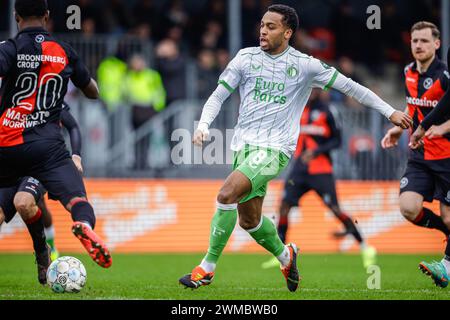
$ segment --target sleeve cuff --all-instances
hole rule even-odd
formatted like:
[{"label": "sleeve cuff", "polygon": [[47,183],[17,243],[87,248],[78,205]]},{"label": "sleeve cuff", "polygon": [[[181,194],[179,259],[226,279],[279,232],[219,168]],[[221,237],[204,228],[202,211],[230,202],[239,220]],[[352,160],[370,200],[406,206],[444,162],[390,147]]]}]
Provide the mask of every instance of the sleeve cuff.
[{"label": "sleeve cuff", "polygon": [[203,122],[202,122],[198,124],[197,130],[199,130],[206,134],[209,134],[209,125],[207,123]]}]

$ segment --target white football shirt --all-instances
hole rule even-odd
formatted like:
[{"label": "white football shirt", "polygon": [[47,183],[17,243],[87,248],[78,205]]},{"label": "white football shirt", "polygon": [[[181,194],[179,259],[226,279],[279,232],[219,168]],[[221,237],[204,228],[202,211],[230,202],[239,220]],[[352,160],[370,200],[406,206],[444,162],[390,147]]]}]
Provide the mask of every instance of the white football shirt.
[{"label": "white football shirt", "polygon": [[289,46],[284,52],[275,56],[270,55],[262,51],[260,47],[251,47],[240,50],[221,75],[218,81],[232,93],[238,86],[241,99],[238,119],[231,145],[231,150],[238,151],[246,144],[277,149],[290,156],[294,153],[300,129],[300,118],[313,88],[329,89],[339,75],[337,70],[310,56],[304,54]]}]

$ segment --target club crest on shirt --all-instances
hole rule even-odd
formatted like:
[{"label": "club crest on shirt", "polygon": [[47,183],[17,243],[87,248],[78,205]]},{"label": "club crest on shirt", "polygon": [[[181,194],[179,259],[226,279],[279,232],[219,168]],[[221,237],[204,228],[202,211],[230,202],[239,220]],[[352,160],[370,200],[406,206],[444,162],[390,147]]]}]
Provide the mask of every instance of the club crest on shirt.
[{"label": "club crest on shirt", "polygon": [[432,78],[427,78],[425,79],[423,84],[424,88],[428,90],[429,89],[433,86],[433,82],[434,83]]},{"label": "club crest on shirt", "polygon": [[408,185],[408,181],[409,182],[407,177],[403,177],[400,182],[400,189],[402,189]]},{"label": "club crest on shirt", "polygon": [[295,78],[298,74],[298,71],[296,67],[292,65],[293,66],[289,66],[286,70],[287,75],[291,78]]},{"label": "club crest on shirt", "polygon": [[45,38],[43,35],[40,34],[35,37],[35,41],[38,43],[40,43],[44,42]]}]

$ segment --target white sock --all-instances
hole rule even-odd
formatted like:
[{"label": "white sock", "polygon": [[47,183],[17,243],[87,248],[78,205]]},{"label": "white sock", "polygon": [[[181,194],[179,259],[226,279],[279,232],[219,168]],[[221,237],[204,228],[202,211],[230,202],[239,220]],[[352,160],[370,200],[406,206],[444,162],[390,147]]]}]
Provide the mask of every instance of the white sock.
[{"label": "white sock", "polygon": [[55,235],[54,227],[52,224],[50,227],[46,228],[44,228],[44,232],[47,240],[54,239]]},{"label": "white sock", "polygon": [[216,265],[215,263],[207,262],[204,258],[201,262],[200,267],[208,273],[213,272],[215,271]]},{"label": "white sock", "polygon": [[93,229],[91,225],[90,226],[89,222],[85,221],[80,221],[80,222],[92,230]]},{"label": "white sock", "polygon": [[290,260],[290,251],[289,249],[285,244],[283,252],[278,256],[276,257],[280,262],[282,266],[287,266],[289,264]]},{"label": "white sock", "polygon": [[443,264],[447,272],[447,275],[450,276],[450,261],[446,260],[447,259],[442,259],[441,263]]}]

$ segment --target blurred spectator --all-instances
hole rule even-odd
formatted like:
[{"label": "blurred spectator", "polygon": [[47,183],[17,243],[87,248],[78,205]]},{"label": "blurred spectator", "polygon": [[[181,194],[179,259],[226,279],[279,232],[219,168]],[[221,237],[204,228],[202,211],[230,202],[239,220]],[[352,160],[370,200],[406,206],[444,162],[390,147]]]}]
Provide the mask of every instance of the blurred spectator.
[{"label": "blurred spectator", "polygon": [[131,24],[132,18],[128,6],[124,4],[121,0],[109,0],[107,5],[102,8],[102,17],[99,21],[104,21],[105,25],[105,31],[109,33],[113,33],[120,34],[124,33],[131,27],[132,23]]},{"label": "blurred spectator", "polygon": [[111,147],[122,138],[120,135],[122,127],[119,110],[120,108],[124,106],[123,90],[123,81],[127,72],[127,64],[117,56],[110,56],[101,61],[97,70],[97,79],[99,88],[100,98],[106,107],[109,115],[108,117],[109,137],[108,145]]},{"label": "blurred spectator", "polygon": [[230,56],[229,52],[225,49],[218,49],[216,52],[216,56],[217,64],[219,71],[222,72],[226,67],[230,61]]},{"label": "blurred spectator", "polygon": [[386,0],[383,4],[381,9],[382,17],[382,27],[381,31],[382,35],[382,41],[386,48],[384,55],[388,60],[393,61],[400,63],[403,61],[402,57],[404,53],[403,51],[402,34],[402,16],[398,13],[397,8],[395,1],[391,0]]},{"label": "blurred spectator", "polygon": [[113,112],[117,110],[117,108],[123,104],[123,91],[122,87],[123,81],[127,72],[127,64],[122,60],[116,56],[111,56],[102,60],[97,70],[97,79],[100,93],[100,97],[105,104],[109,112]]},{"label": "blurred spectator", "polygon": [[335,37],[333,33],[329,30],[325,28],[315,28],[308,33],[308,37],[305,38],[306,42],[305,44],[307,47],[309,53],[316,58],[322,60],[326,61],[330,61],[335,59]]},{"label": "blurred spectator", "polygon": [[171,40],[177,44],[178,44],[179,51],[184,52],[188,52],[191,44],[187,41],[186,37],[184,37],[184,29],[180,26],[172,26],[168,31],[166,35],[166,38]]},{"label": "blurred spectator", "polygon": [[187,26],[189,20],[189,16],[185,10],[183,1],[177,0],[171,0],[165,4],[161,13],[161,17],[159,20],[159,25],[161,29],[165,31],[161,33],[162,38],[166,36],[165,32],[175,26],[179,26],[183,28]]},{"label": "blurred spectator", "polygon": [[143,25],[148,25],[155,35],[155,36],[161,34],[161,31],[159,25],[159,16],[153,0],[138,0],[132,10],[133,14],[133,21],[136,26]]},{"label": "blurred spectator", "polygon": [[242,0],[242,26],[243,34],[242,39],[243,43],[243,47],[255,46],[259,35],[260,18],[260,8],[257,0]]},{"label": "blurred spectator", "polygon": [[[363,84],[361,78],[356,74],[354,62],[348,57],[342,56],[338,61],[338,68],[337,66],[338,71],[347,77],[351,78],[354,81],[360,84]],[[332,100],[335,102],[343,103],[347,106],[353,108],[359,108],[363,107],[355,100],[343,94],[336,90],[332,90],[331,93]]]},{"label": "blurred spectator", "polygon": [[185,86],[186,72],[186,60],[179,50],[177,43],[170,39],[165,39],[158,44],[156,48],[156,68],[161,74],[167,93],[167,104],[170,105],[173,101],[186,98],[186,90]]},{"label": "blurred spectator", "polygon": [[[166,93],[159,73],[147,67],[146,61],[142,55],[134,55],[130,60],[128,73],[125,78],[123,87],[127,101],[131,107],[133,129],[137,130],[154,116],[158,112],[164,109],[166,105]],[[141,170],[149,169],[148,160],[148,152],[150,144],[150,135],[145,135],[135,143],[135,160],[134,169]]]},{"label": "blurred spectator", "polygon": [[[332,19],[330,22],[330,29],[335,33],[336,45],[336,51],[340,55],[344,55],[349,57],[354,60],[360,58],[358,54],[361,44],[357,39],[363,39],[361,32],[367,30],[364,24],[358,21],[354,11],[353,6],[350,0],[342,0],[337,5],[333,11],[332,15]],[[372,43],[371,47],[373,47]]]},{"label": "blurred spectator", "polygon": [[357,176],[356,174],[357,179],[367,180],[371,178],[372,168],[374,168],[373,153],[375,149],[375,143],[373,138],[368,132],[360,131],[362,132],[357,132],[350,138],[349,145],[349,150],[351,158],[351,164],[356,168]]},{"label": "blurred spectator", "polygon": [[140,39],[144,41],[147,41],[151,40],[152,34],[152,30],[150,24],[144,22],[139,24],[133,29],[133,34],[137,36]]},{"label": "blurred spectator", "polygon": [[198,91],[197,95],[199,99],[207,99],[216,88],[219,75],[219,73],[216,67],[216,57],[213,51],[208,49],[203,49],[199,54],[197,59],[198,75]]},{"label": "blurred spectator", "polygon": [[[97,32],[104,32],[105,27],[102,22],[102,14],[99,7],[95,5],[93,0],[79,0],[74,3],[79,6],[82,14],[82,26],[86,20],[89,20],[88,24],[94,24],[94,26],[90,25],[86,27],[87,29],[86,33],[90,33],[92,29],[94,33]],[[59,31],[67,31],[65,23],[65,19],[62,19],[62,24],[60,28],[59,26]],[[66,6],[64,6],[65,11]],[[60,3],[62,2],[58,1]],[[52,17],[52,11],[51,14]],[[63,16],[65,15],[60,15]]]},{"label": "blurred spectator", "polygon": [[84,19],[81,24],[81,30],[84,38],[91,38],[95,37],[96,31],[96,27],[95,20],[92,18],[86,18],[88,19]]},{"label": "blurred spectator", "polygon": [[206,25],[205,30],[202,35],[201,40],[201,47],[206,48],[213,49],[224,48],[226,42],[224,38],[224,33],[223,26],[218,21],[210,20]]}]

